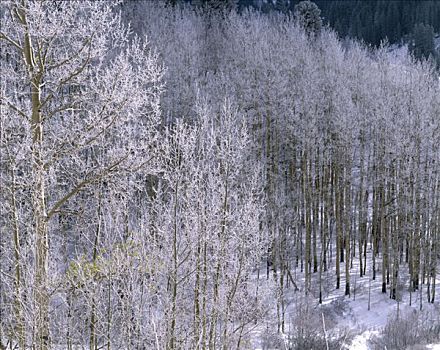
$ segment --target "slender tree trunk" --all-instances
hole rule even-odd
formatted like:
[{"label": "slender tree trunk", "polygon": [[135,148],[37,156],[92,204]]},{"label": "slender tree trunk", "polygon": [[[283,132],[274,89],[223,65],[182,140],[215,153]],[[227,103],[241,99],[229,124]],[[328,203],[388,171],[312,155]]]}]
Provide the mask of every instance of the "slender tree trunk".
[{"label": "slender tree trunk", "polygon": [[19,229],[16,196],[16,189],[15,172],[13,167],[11,171],[12,183],[11,193],[13,232],[14,251],[15,279],[14,312],[16,319],[16,325],[17,343],[19,349],[25,349],[25,328],[22,299],[22,285],[21,258],[20,235]]},{"label": "slender tree trunk", "polygon": [[201,339],[202,349],[204,350],[206,349],[207,329],[207,315],[206,311],[207,299],[207,288],[208,278],[207,255],[207,243],[206,239],[205,239],[203,247],[203,274],[202,297],[202,322],[201,333],[202,331]]},{"label": "slender tree trunk", "polygon": [[386,275],[388,260],[388,237],[386,224],[385,211],[385,190],[383,185],[381,185],[380,190],[380,234],[382,242],[382,293],[386,293]]},{"label": "slender tree trunk", "polygon": [[[345,209],[344,213],[345,219],[345,254],[346,258],[345,263],[345,278],[346,276],[345,285],[345,295],[350,296],[350,260],[351,262],[350,245],[351,241],[350,236],[350,215],[351,211],[350,190],[350,184],[345,185],[346,181],[345,179],[344,184],[344,191],[341,193],[345,194],[345,198],[343,206]],[[346,173],[345,175],[347,178],[348,176]]]},{"label": "slender tree trunk", "polygon": [[341,251],[342,243],[341,245],[342,235],[342,229],[341,206],[341,195],[339,185],[340,183],[338,166],[336,164],[334,174],[334,183],[333,188],[335,199],[335,209],[336,231],[336,289],[340,289],[340,269],[341,255]]},{"label": "slender tree trunk", "polygon": [[[92,301],[91,299],[92,308],[90,316],[90,340],[89,342],[90,346],[90,350],[96,350],[98,345],[97,343],[96,328],[96,302],[94,294],[93,295],[94,291],[92,291]],[[97,213],[97,224],[94,243],[92,260],[94,265],[96,263],[98,255],[98,247],[100,239],[101,233],[101,204],[100,193],[99,195]]]},{"label": "slender tree trunk", "polygon": [[309,187],[309,168],[307,158],[307,153],[305,152],[303,156],[303,186],[304,204],[305,226],[306,237],[305,238],[305,292],[307,296],[310,288],[309,280],[310,282],[311,266],[311,211]]},{"label": "slender tree trunk", "polygon": [[171,305],[172,305],[170,326],[168,342],[168,349],[171,350],[175,349],[176,343],[175,335],[177,304],[177,290],[178,268],[178,211],[179,189],[179,183],[180,182],[176,181],[174,191],[174,196],[173,231],[172,251],[173,265],[172,274],[170,279],[171,285]]},{"label": "slender tree trunk", "polygon": [[432,285],[431,290],[432,288],[431,295],[431,302],[433,305],[435,300],[436,286],[437,262],[437,256],[439,255],[439,251],[440,243],[439,244],[440,236],[439,232],[440,228],[440,210],[439,187],[440,183],[437,174],[436,185],[435,195],[436,201],[435,210],[433,216],[433,231],[432,229],[433,240],[432,238],[433,243],[431,246],[431,254],[432,258],[431,265],[432,263],[431,269]]},{"label": "slender tree trunk", "polygon": [[35,254],[36,258],[35,285],[35,298],[37,310],[37,348],[41,350],[45,350],[49,348],[50,344],[49,333],[49,316],[48,273],[48,255],[49,251],[48,240],[48,225],[46,212],[45,191],[45,171],[42,157],[43,147],[43,121],[40,109],[40,89],[41,75],[37,74],[32,81],[31,93],[32,95],[32,122],[31,127],[33,138],[32,152],[34,185],[33,194],[33,203],[35,226]]},{"label": "slender tree trunk", "polygon": [[320,158],[319,157],[320,152],[318,148],[317,155],[315,160],[315,164],[314,175],[315,176],[313,196],[313,237],[312,245],[313,257],[313,273],[316,273],[318,270],[317,244],[317,232],[319,225],[319,195],[320,189],[319,191],[320,185],[319,162]]},{"label": "slender tree trunk", "polygon": [[45,192],[45,177],[46,173],[43,162],[43,120],[41,112],[41,84],[44,71],[44,62],[39,55],[38,67],[34,58],[34,50],[25,12],[23,9],[16,8],[16,15],[24,29],[23,50],[25,61],[30,78],[31,100],[31,125],[30,129],[32,137],[32,173],[33,179],[32,201],[34,221],[35,249],[35,281],[34,296],[36,312],[35,318],[36,328],[36,338],[34,341],[36,349],[41,350],[46,350],[50,347],[49,328],[49,320],[48,269],[48,255],[49,251],[48,240],[48,227],[46,211]]},{"label": "slender tree trunk", "polygon": [[[229,169],[226,165],[225,175],[224,194],[223,202],[221,227],[217,237],[220,241],[220,249],[216,269],[214,281],[213,300],[213,305],[217,304],[219,297],[220,280],[221,266],[221,261],[225,253],[225,240],[227,217],[228,212],[229,190]],[[212,312],[210,329],[209,336],[209,349],[216,349],[216,331],[218,316],[217,308],[214,308]]]},{"label": "slender tree trunk", "polygon": [[195,341],[194,348],[197,350],[199,349],[201,331],[200,333],[200,278],[201,270],[200,272],[201,265],[200,267],[201,246],[200,237],[197,244],[196,255],[196,272],[194,290],[194,321],[193,319],[194,327],[194,333]]}]

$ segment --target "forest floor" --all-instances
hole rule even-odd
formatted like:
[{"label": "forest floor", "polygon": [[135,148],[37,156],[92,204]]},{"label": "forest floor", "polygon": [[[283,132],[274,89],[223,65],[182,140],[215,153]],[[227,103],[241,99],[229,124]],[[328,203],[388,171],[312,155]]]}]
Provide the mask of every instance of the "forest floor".
[{"label": "forest floor", "polygon": [[[409,304],[410,293],[406,292],[401,295],[402,299],[399,304],[394,300],[390,299],[388,294],[381,293],[381,280],[377,279],[371,283],[370,306],[370,310],[368,310],[368,277],[359,281],[361,288],[367,291],[360,293],[358,291],[356,297],[345,297],[344,300],[347,306],[347,311],[338,321],[337,327],[351,329],[354,333],[358,333],[347,347],[348,349],[359,350],[368,350],[373,348],[369,341],[376,336],[378,336],[390,317],[397,312],[398,307],[401,314],[407,314],[420,309],[420,293],[413,293],[411,307]],[[422,312],[428,316],[440,311],[440,303],[430,304],[426,303],[426,296],[424,292],[422,295]],[[440,344],[431,344],[429,348],[425,345],[426,349],[433,349],[440,350]],[[423,349],[423,346],[417,349]]]},{"label": "forest floor", "polygon": [[[432,320],[440,325],[440,301],[438,297],[434,304],[427,303],[426,285],[422,285],[422,292],[409,293],[408,288],[409,282],[408,269],[406,265],[401,266],[398,289],[399,303],[389,298],[389,285],[385,294],[381,292],[382,285],[381,260],[377,261],[376,279],[372,280],[368,269],[371,265],[371,257],[367,255],[367,274],[360,279],[359,274],[359,260],[355,257],[350,271],[351,277],[351,296],[344,296],[345,278],[344,273],[345,265],[341,263],[341,289],[335,289],[335,270],[330,270],[324,273],[322,277],[323,301],[321,306],[318,302],[318,273],[313,274],[312,279],[311,296],[305,301],[303,289],[304,283],[304,275],[299,268],[292,270],[292,275],[300,290],[295,292],[292,285],[284,294],[285,304],[285,327],[284,338],[288,339],[291,328],[297,327],[296,322],[305,322],[305,328],[310,327],[323,332],[322,319],[313,320],[299,311],[304,303],[309,303],[310,307],[315,310],[315,315],[322,315],[328,334],[340,334],[344,336],[342,349],[359,350],[371,350],[381,348],[374,344],[374,340],[378,338],[390,318],[399,310],[400,315],[418,314],[420,317]],[[269,326],[276,330],[277,326],[275,321],[259,334],[261,338],[254,344],[254,349],[264,350],[273,349],[287,349],[286,343],[275,345],[267,342],[267,330]],[[406,349],[415,350],[429,349],[440,350],[440,343],[434,344],[420,344]],[[440,279],[438,275],[436,282],[436,292],[440,294]],[[422,309],[419,314],[420,306],[420,297],[422,297]],[[274,319],[276,319],[276,311],[274,311]],[[368,307],[369,301],[370,294],[370,307]]]}]

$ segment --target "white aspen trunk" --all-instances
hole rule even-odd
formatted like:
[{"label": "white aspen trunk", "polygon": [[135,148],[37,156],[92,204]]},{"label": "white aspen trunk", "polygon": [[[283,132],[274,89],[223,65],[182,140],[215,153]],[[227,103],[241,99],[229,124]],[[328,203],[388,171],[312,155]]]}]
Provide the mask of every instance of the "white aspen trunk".
[{"label": "white aspen trunk", "polygon": [[[45,177],[46,173],[43,162],[43,122],[40,109],[41,103],[41,93],[40,89],[41,79],[41,75],[39,72],[32,80],[31,93],[32,107],[31,131],[33,136],[32,153],[33,173],[34,185],[32,199],[34,213],[35,229],[35,255],[36,259],[35,274],[35,303],[37,310],[37,349],[45,350],[49,348],[49,317],[48,312],[49,307],[48,282],[47,278],[48,274],[48,255],[49,251],[48,240],[48,225],[46,212],[45,191]],[[29,38],[29,50],[32,50]]]},{"label": "white aspen trunk", "polygon": [[[350,263],[351,259],[350,246],[351,241],[350,234],[350,216],[351,212],[350,189],[350,184],[348,180],[344,179],[344,190],[342,191],[345,195],[344,196],[344,203],[341,207],[345,208],[344,214],[345,220],[345,278],[346,276],[345,285],[345,295],[350,296]],[[345,173],[345,177],[349,177],[347,173],[350,168],[348,165],[344,173]]]},{"label": "white aspen trunk", "polygon": [[34,222],[35,250],[35,284],[34,291],[36,335],[34,341],[35,348],[39,350],[46,350],[50,348],[49,329],[49,306],[48,283],[47,279],[48,273],[48,254],[49,250],[48,241],[48,228],[45,197],[45,178],[46,172],[43,162],[43,120],[41,112],[41,85],[44,72],[44,62],[40,52],[38,52],[38,67],[35,61],[31,36],[24,8],[26,5],[24,1],[22,4],[23,8],[15,8],[15,14],[24,30],[23,47],[23,51],[24,59],[30,80],[31,92],[31,109],[32,113],[31,118],[30,130],[32,137],[32,176],[33,180],[32,197],[33,216]]},{"label": "white aspen trunk", "polygon": [[336,289],[340,289],[340,264],[342,260],[341,252],[343,248],[342,245],[343,228],[342,227],[343,222],[342,221],[342,189],[340,188],[341,184],[339,167],[337,164],[335,168],[334,186],[333,191],[335,191],[335,209],[336,231]]},{"label": "white aspen trunk", "polygon": [[15,267],[15,286],[14,309],[16,320],[16,325],[17,341],[19,349],[25,349],[26,344],[25,333],[25,324],[22,300],[22,289],[21,284],[22,282],[21,259],[20,236],[18,218],[16,199],[16,193],[15,172],[13,168],[11,171],[12,182],[11,197],[13,221],[13,232]]}]

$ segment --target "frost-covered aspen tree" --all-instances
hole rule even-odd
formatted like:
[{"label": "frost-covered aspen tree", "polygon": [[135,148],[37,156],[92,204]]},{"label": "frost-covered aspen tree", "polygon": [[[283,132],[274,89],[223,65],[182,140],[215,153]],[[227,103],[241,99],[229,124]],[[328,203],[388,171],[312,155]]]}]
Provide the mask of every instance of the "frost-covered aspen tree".
[{"label": "frost-covered aspen tree", "polygon": [[[195,11],[192,5],[183,3],[176,7],[165,6],[161,1],[124,1],[121,6],[122,18],[125,23],[130,23],[135,34],[148,36],[152,46],[157,50],[161,60],[167,68],[164,73],[164,77],[167,87],[162,97],[163,119],[171,120],[182,116],[186,118],[195,116],[194,105],[198,91],[205,88],[205,66],[210,63],[205,58],[205,47],[204,42],[206,34],[205,29],[205,18]],[[218,37],[212,37],[211,41],[216,41]]]},{"label": "frost-covered aspen tree", "polygon": [[[145,243],[148,247],[144,254],[155,258],[157,268],[151,272],[150,282],[156,291],[157,303],[152,303],[148,312],[156,317],[157,326],[151,325],[160,348],[226,348],[244,341],[246,332],[255,322],[259,322],[265,310],[261,297],[257,292],[253,273],[259,264],[267,242],[259,229],[263,204],[259,166],[250,166],[249,138],[246,127],[239,120],[239,114],[227,103],[219,115],[206,107],[198,107],[197,112],[199,119],[190,124],[180,120],[169,126],[162,144],[163,167],[147,217],[151,220],[150,229],[145,231]],[[149,336],[148,344],[154,344],[154,340]]]},{"label": "frost-covered aspen tree", "polygon": [[[154,157],[155,130],[160,118],[159,100],[161,89],[162,69],[144,41],[135,38],[129,45],[127,28],[123,27],[110,2],[78,1],[61,2],[47,1],[4,1],[1,5],[2,24],[0,33],[2,78],[1,87],[1,117],[2,129],[1,148],[9,157],[2,157],[2,164],[10,175],[2,178],[2,187],[9,190],[7,227],[12,231],[10,251],[16,253],[12,264],[17,271],[10,282],[22,289],[20,266],[32,267],[27,275],[26,288],[26,301],[19,300],[21,293],[10,293],[5,298],[12,303],[7,312],[16,312],[16,319],[3,327],[17,329],[17,340],[22,348],[31,346],[37,349],[51,349],[51,330],[57,325],[51,324],[54,296],[63,292],[59,287],[63,278],[54,259],[58,253],[53,245],[57,235],[55,229],[56,218],[65,213],[64,209],[84,191],[106,181],[116,182],[125,180],[124,174],[151,169],[151,161]],[[34,256],[20,256],[18,240],[23,236],[32,247]],[[25,312],[29,317],[25,323],[21,315]],[[21,216],[27,218],[21,225]]]},{"label": "frost-covered aspen tree", "polygon": [[267,238],[261,235],[259,228],[263,208],[262,203],[261,169],[258,164],[253,163],[249,151],[249,138],[247,129],[241,115],[229,103],[225,102],[218,116],[207,121],[205,128],[209,127],[214,132],[212,136],[214,162],[211,167],[214,171],[215,177],[208,178],[214,189],[213,198],[218,200],[216,205],[218,222],[213,239],[217,242],[212,248],[217,250],[217,255],[213,261],[215,274],[213,289],[213,307],[209,342],[225,349],[230,348],[240,342],[241,336],[233,333],[238,329],[247,328],[251,321],[257,322],[259,317],[259,298],[253,300],[249,297],[255,287],[251,282],[253,278],[252,273],[259,264],[267,242]]}]

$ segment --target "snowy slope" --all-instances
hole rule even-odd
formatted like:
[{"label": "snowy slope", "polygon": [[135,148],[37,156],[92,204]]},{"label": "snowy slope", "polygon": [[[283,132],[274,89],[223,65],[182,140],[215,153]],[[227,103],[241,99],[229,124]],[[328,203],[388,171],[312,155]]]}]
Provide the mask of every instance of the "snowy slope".
[{"label": "snowy slope", "polygon": [[[360,278],[358,274],[359,269],[358,260],[354,258],[351,273],[351,296],[344,296],[344,288],[336,290],[334,285],[335,277],[335,271],[327,271],[323,277],[324,292],[322,305],[318,305],[317,292],[318,281],[315,273],[312,279],[312,290],[311,306],[316,309],[320,308],[324,314],[334,316],[330,322],[333,329],[348,332],[349,338],[345,345],[345,349],[356,350],[372,350],[373,348],[369,341],[375,337],[379,336],[382,329],[387,323],[388,319],[398,310],[401,315],[420,310],[420,292],[410,294],[407,290],[408,282],[407,268],[402,268],[402,275],[400,279],[400,302],[390,299],[388,293],[381,293],[382,277],[380,269],[381,261],[377,261],[378,268],[375,282],[370,278],[367,267],[367,275]],[[298,270],[293,270],[292,274],[301,291],[297,292],[291,291],[286,292],[286,321],[293,318],[303,295],[303,283],[304,275]],[[435,321],[440,323],[440,302],[436,300],[435,304],[427,304],[425,286],[422,290],[422,314],[432,319],[434,314]],[[408,349],[416,350],[429,349],[440,350],[440,344],[421,344],[416,347]],[[254,343],[254,349],[272,349],[272,347],[264,347],[259,340]],[[345,286],[345,277],[341,272],[341,286]],[[264,333],[262,329],[257,329],[254,334],[258,339],[258,333]],[[370,255],[366,266],[372,266]],[[369,290],[370,288],[370,309],[368,309]],[[276,328],[276,324],[272,323],[266,326]],[[440,278],[437,278],[437,286],[440,286]],[[286,329],[286,338],[289,329]],[[329,313],[329,309],[334,311]]]}]

